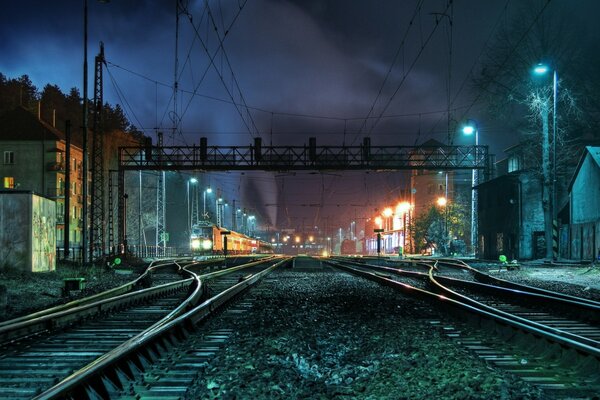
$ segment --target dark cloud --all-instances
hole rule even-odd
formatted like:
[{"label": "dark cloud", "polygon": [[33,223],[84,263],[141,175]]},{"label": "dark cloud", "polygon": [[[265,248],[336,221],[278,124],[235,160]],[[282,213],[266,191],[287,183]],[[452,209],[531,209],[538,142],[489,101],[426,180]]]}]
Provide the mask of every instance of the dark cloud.
[{"label": "dark cloud", "polygon": [[[473,99],[467,74],[478,61],[484,44],[502,13],[505,1],[455,0],[452,14],[442,15],[448,3],[444,0],[426,0],[408,29],[418,1],[381,0],[376,2],[336,0],[250,0],[246,2],[223,0],[201,1],[183,1],[187,12],[180,15],[179,48],[179,88],[177,112],[183,134],[173,136],[177,143],[197,143],[200,136],[208,136],[210,145],[250,145],[254,125],[266,143],[302,145],[309,136],[317,136],[319,144],[358,143],[365,134],[371,134],[373,144],[394,144],[411,145],[432,138],[447,140],[447,119],[443,112],[448,106],[449,20],[452,16],[452,70],[449,83],[451,98],[464,86],[451,107],[461,107],[453,115],[458,118]],[[109,68],[105,76],[105,97],[109,102],[122,104],[131,122],[151,135],[157,127],[169,134],[174,119],[171,87],[174,79],[175,5],[173,0],[155,1],[114,0],[106,5],[89,0],[89,57],[91,82],[92,61],[100,40],[105,43]],[[27,73],[39,88],[48,82],[56,83],[65,91],[74,86],[82,87],[83,1],[12,1],[4,4],[0,20],[0,71],[12,77]],[[255,204],[269,204],[276,201],[280,187],[275,179],[254,179],[261,190],[231,188],[230,199],[236,190],[245,190]],[[482,123],[481,138],[498,154],[515,139],[500,127]],[[405,44],[373,110],[372,116],[391,115],[399,117],[370,120],[365,124],[359,118],[367,115],[403,39]],[[595,1],[577,2],[582,25],[587,25],[598,7]],[[310,184],[297,184],[306,195],[309,186],[316,194],[322,191],[321,176],[315,175]],[[239,84],[245,103],[265,111],[241,109],[242,117],[231,103],[243,103],[235,82]],[[366,195],[362,192],[343,200],[347,203],[366,203]],[[279,215],[260,206],[273,224],[286,213],[279,209]],[[338,178],[324,196],[342,192]],[[325,119],[291,116],[286,113],[317,115],[339,118]],[[298,214],[314,216],[316,211],[299,208]],[[477,104],[467,117],[480,118]],[[356,188],[357,177],[343,179]],[[229,26],[228,32],[220,52],[220,39]],[[427,45],[428,35],[437,25],[437,29]],[[304,203],[320,202],[317,197]],[[320,215],[336,212],[320,210]],[[214,67],[208,60],[214,55]],[[566,7],[563,0],[556,7]],[[250,183],[250,173],[243,178]]]}]

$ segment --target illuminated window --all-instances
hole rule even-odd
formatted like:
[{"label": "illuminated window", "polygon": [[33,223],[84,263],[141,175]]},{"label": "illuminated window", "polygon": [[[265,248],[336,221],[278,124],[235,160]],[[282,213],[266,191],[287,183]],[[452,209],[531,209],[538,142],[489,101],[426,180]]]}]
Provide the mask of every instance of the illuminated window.
[{"label": "illuminated window", "polygon": [[71,190],[73,195],[74,195],[78,194],[76,193],[77,187],[77,182],[73,182],[71,185]]},{"label": "illuminated window", "polygon": [[520,171],[519,170],[521,169],[521,165],[520,158],[518,157],[513,157],[515,156],[511,157],[510,157],[508,161],[508,172]]},{"label": "illuminated window", "polygon": [[4,164],[14,164],[14,152],[12,151],[5,151],[4,154]]},{"label": "illuminated window", "polygon": [[4,185],[3,187],[7,189],[14,189],[14,177],[4,177]]}]

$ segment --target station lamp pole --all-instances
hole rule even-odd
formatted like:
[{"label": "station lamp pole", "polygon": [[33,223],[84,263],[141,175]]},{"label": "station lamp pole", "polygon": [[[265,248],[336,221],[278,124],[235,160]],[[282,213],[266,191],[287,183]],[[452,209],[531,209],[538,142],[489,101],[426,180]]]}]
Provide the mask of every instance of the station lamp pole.
[{"label": "station lamp pole", "polygon": [[[194,222],[193,220],[194,212],[194,198],[193,193],[190,193],[190,184],[195,184],[198,180],[195,178],[189,178],[186,183],[187,193],[187,197],[188,219],[188,229],[191,233],[191,228]],[[192,200],[190,201],[190,196]]]},{"label": "station lamp pole", "polygon": [[[550,198],[550,213],[552,217],[552,229],[553,251],[553,259],[556,259],[558,255],[558,238],[557,215],[558,208],[557,203],[557,196],[556,183],[557,179],[556,166],[556,138],[557,101],[558,77],[556,68],[552,68],[553,72],[553,84],[552,88],[553,96],[553,109],[552,156],[552,192]],[[535,75],[542,76],[546,75],[551,69],[547,64],[539,63],[534,67],[533,71]]]},{"label": "station lamp pole", "polygon": [[207,213],[206,206],[206,195],[212,193],[212,190],[209,185],[203,192],[203,217],[206,217]]},{"label": "station lamp pole", "polygon": [[[478,251],[477,241],[478,235],[478,231],[477,233],[478,225],[477,216],[478,194],[475,188],[478,183],[478,174],[476,168],[473,168],[472,173],[472,182],[471,215],[471,244],[476,258]],[[479,134],[477,125],[473,120],[469,120],[462,130],[465,135],[475,135],[475,146],[479,146]],[[477,157],[478,153],[476,148],[474,154],[474,164],[477,164]]]}]

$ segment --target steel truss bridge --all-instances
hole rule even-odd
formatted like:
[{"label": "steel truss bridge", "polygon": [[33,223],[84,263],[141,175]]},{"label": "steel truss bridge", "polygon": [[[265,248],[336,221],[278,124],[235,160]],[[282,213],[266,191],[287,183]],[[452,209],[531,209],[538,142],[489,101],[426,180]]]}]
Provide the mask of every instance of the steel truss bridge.
[{"label": "steel truss bridge", "polygon": [[207,146],[207,138],[201,138],[199,146],[153,146],[149,140],[144,146],[120,148],[118,176],[118,243],[120,249],[125,249],[127,245],[126,234],[124,176],[126,171],[152,170],[167,171],[183,171],[188,170],[211,171],[239,170],[288,171],[308,170],[327,171],[369,170],[386,171],[415,170],[481,170],[487,178],[490,170],[488,146],[371,146],[369,138],[364,138],[363,143],[357,146],[317,146],[315,138],[309,138],[309,144],[302,146],[263,146],[260,138],[256,138],[253,144],[246,146]]}]

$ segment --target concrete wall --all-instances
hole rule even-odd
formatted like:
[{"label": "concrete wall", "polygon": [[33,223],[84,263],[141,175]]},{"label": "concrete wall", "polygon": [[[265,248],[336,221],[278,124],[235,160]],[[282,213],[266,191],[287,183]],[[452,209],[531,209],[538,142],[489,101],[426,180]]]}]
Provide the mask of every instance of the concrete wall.
[{"label": "concrete wall", "polygon": [[35,272],[56,270],[56,237],[55,233],[56,219],[56,206],[54,201],[28,192],[10,191],[0,192],[0,262],[3,267]]},{"label": "concrete wall", "polygon": [[541,185],[540,181],[527,172],[520,175],[520,199],[522,220],[519,239],[520,258],[529,259],[536,258],[534,239],[534,233],[544,231],[544,218],[541,193]]},{"label": "concrete wall", "polygon": [[573,184],[571,192],[571,223],[578,224],[592,222],[600,218],[600,169],[589,153],[585,157],[578,174]]}]

